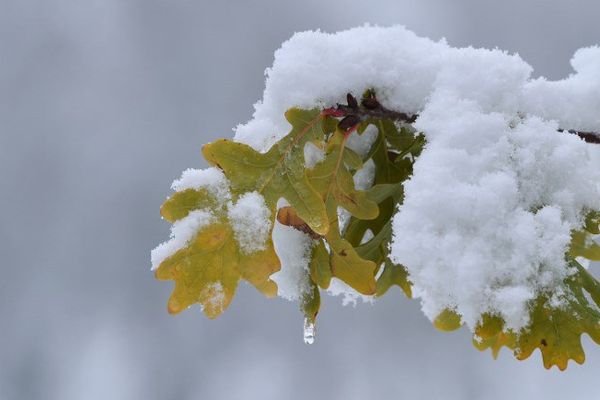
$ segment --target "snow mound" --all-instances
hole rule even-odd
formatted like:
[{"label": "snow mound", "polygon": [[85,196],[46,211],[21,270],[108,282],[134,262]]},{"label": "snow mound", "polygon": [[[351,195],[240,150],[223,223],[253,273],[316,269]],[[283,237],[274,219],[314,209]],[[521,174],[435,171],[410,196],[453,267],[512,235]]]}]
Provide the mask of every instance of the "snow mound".
[{"label": "snow mound", "polygon": [[[256,103],[253,118],[235,129],[235,139],[264,153],[289,131],[284,112],[291,107],[326,107],[344,102],[346,92],[358,96],[368,89],[374,89],[380,102],[388,108],[419,116],[414,126],[426,135],[427,145],[414,166],[414,176],[405,186],[405,200],[393,220],[394,239],[391,248],[393,261],[406,265],[426,316],[433,318],[446,307],[456,310],[471,329],[475,326],[483,312],[500,314],[511,329],[520,329],[528,324],[528,302],[545,290],[560,292],[563,279],[570,273],[564,259],[572,229],[579,227],[586,210],[600,209],[599,173],[592,160],[590,147],[577,136],[556,132],[560,129],[600,131],[600,47],[578,49],[571,62],[575,73],[562,80],[531,79],[533,68],[518,56],[497,49],[453,48],[443,40],[437,42],[420,37],[400,26],[388,28],[365,26],[333,34],[316,31],[297,33],[276,52],[273,66],[266,71],[266,85],[262,100]],[[306,270],[311,247],[305,236],[276,224],[274,233],[277,252],[284,257],[282,269],[275,277],[282,297],[297,299],[304,284],[301,272]],[[370,175],[368,166],[358,178],[366,187],[369,183]],[[364,151],[365,141],[358,140],[350,146],[360,153]],[[309,164],[318,162],[320,155],[311,148]],[[349,287],[340,291],[356,297]]]}]

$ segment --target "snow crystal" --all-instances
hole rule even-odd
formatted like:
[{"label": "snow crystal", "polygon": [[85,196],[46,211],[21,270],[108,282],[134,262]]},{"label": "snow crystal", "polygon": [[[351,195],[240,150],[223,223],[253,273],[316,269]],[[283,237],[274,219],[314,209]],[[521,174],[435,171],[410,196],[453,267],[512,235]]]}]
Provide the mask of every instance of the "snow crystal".
[{"label": "snow crystal", "polygon": [[228,180],[220,169],[213,167],[201,170],[191,168],[184,171],[179,179],[174,181],[171,186],[172,189],[179,192],[188,189],[199,189],[204,188],[210,192],[218,201],[223,202],[228,201],[231,197]]},{"label": "snow crystal", "polygon": [[211,212],[206,210],[195,210],[190,212],[187,216],[175,222],[171,228],[170,240],[161,244],[151,251],[151,256],[152,270],[156,270],[163,261],[188,244],[191,239],[193,239],[201,228],[213,222],[213,216]]},{"label": "snow crystal", "polygon": [[236,239],[243,253],[250,254],[265,249],[271,227],[271,213],[265,203],[263,196],[256,192],[249,192],[240,197],[236,203],[229,203],[227,214]]},{"label": "snow crystal", "polygon": [[[509,328],[518,329],[528,325],[528,303],[542,291],[561,293],[563,279],[571,273],[564,259],[572,228],[580,227],[585,210],[600,209],[599,169],[593,165],[590,146],[576,136],[557,132],[557,128],[600,131],[600,48],[596,46],[578,50],[571,61],[575,73],[562,80],[531,79],[533,68],[520,58],[497,49],[453,48],[443,40],[437,42],[420,37],[400,26],[386,28],[365,26],[333,34],[306,32],[296,34],[275,53],[274,65],[266,71],[267,79],[262,100],[255,104],[253,119],[235,129],[235,139],[264,153],[290,130],[283,113],[290,107],[328,107],[343,102],[348,91],[359,97],[367,89],[375,89],[380,102],[389,109],[420,115],[414,127],[426,134],[427,144],[414,166],[414,177],[405,185],[405,200],[393,221],[394,238],[391,248],[393,260],[406,266],[425,314],[432,319],[445,308],[455,309],[471,329],[486,311],[503,316]],[[313,241],[301,232],[276,223],[273,233],[276,250],[282,262],[282,270],[273,276],[279,287],[279,296],[297,300],[306,288],[306,275]],[[189,170],[174,185],[175,190],[203,186],[217,188],[222,180],[217,170],[209,173]],[[361,136],[352,133],[347,146],[364,157],[377,133],[371,128]],[[333,279],[330,294],[343,294],[347,303],[358,299],[344,283]],[[372,181],[368,165],[356,177],[357,188],[368,187]],[[309,167],[320,160],[320,153],[307,145],[306,162]],[[559,307],[564,296],[554,296],[551,304]],[[165,251],[155,250],[157,259]]]}]

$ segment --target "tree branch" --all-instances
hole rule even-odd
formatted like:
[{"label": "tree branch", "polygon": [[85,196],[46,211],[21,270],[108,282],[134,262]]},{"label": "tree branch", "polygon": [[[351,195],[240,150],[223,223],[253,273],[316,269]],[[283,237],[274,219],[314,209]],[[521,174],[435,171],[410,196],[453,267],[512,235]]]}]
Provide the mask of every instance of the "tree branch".
[{"label": "tree branch", "polygon": [[[343,117],[339,124],[340,129],[347,131],[351,130],[359,123],[369,119],[388,119],[404,123],[414,123],[418,117],[418,114],[408,114],[388,109],[381,105],[376,98],[374,92],[367,92],[361,101],[360,107],[355,97],[348,93],[347,96],[347,105],[339,104],[335,107],[324,110],[323,114],[338,117]],[[573,130],[569,129],[558,129],[558,132],[564,132],[578,136],[587,143],[600,144],[600,133]]]},{"label": "tree branch", "polygon": [[561,132],[565,132],[579,136],[581,138],[588,143],[599,144],[600,144],[600,134],[595,132],[590,132],[571,130],[560,129],[557,131]]}]

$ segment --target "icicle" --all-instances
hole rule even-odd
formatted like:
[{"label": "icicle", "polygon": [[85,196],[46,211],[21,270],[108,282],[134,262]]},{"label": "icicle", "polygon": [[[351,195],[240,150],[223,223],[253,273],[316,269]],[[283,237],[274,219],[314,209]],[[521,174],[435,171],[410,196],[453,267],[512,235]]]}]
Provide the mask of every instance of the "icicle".
[{"label": "icicle", "polygon": [[315,339],[315,323],[308,318],[304,318],[304,327],[303,338],[305,343],[308,344],[313,344]]}]

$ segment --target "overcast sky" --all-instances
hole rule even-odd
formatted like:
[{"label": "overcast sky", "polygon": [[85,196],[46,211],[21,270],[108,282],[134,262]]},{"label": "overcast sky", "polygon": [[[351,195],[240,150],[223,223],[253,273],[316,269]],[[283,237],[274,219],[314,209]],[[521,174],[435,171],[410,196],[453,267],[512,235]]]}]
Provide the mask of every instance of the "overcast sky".
[{"label": "overcast sky", "polygon": [[578,47],[600,43],[600,4],[596,1],[532,1],[280,0],[0,0],[0,213],[0,253],[2,257],[0,287],[0,400],[57,399],[61,400],[104,399],[331,399],[400,398],[423,399],[522,399],[597,398],[597,373],[600,368],[600,348],[584,338],[588,360],[584,366],[571,365],[566,373],[544,370],[538,355],[519,363],[505,350],[497,361],[473,348],[468,332],[441,333],[434,330],[415,301],[408,301],[396,289],[376,304],[342,308],[340,299],[326,298],[320,315],[316,344],[307,347],[302,341],[302,318],[296,303],[265,299],[244,284],[229,310],[216,321],[208,321],[196,307],[173,318],[165,310],[172,283],[155,281],[149,270],[149,250],[168,237],[169,227],[158,215],[159,206],[169,193],[169,183],[188,167],[205,167],[199,151],[203,142],[232,135],[231,128],[249,119],[264,86],[264,69],[272,63],[274,50],[296,31],[311,29],[334,31],[368,23],[384,25],[403,24],[423,36],[446,39],[454,46],[498,47],[519,54],[535,68],[534,74],[556,79],[570,74],[569,58]]}]

